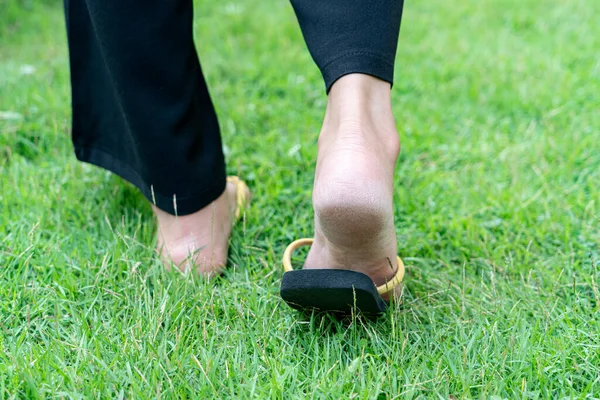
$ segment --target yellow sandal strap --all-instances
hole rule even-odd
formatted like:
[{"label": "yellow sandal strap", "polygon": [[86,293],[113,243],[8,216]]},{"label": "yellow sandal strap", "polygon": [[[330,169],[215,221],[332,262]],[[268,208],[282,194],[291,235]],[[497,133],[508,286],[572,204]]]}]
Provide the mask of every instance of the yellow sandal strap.
[{"label": "yellow sandal strap", "polygon": [[234,214],[235,214],[235,218],[237,221],[241,217],[243,210],[248,204],[248,196],[247,194],[249,191],[246,183],[237,176],[227,176],[227,182],[234,184],[236,187],[236,208]]},{"label": "yellow sandal strap", "polygon": [[[291,254],[298,248],[304,246],[310,246],[314,242],[314,238],[302,238],[304,239],[299,239],[290,243],[284,252],[283,259],[283,267],[285,272],[294,271],[291,262]],[[399,256],[397,256],[398,267],[394,276],[392,279],[384,284],[377,287],[377,291],[379,295],[383,295],[389,293],[401,283],[404,277],[405,269],[403,262]]]}]

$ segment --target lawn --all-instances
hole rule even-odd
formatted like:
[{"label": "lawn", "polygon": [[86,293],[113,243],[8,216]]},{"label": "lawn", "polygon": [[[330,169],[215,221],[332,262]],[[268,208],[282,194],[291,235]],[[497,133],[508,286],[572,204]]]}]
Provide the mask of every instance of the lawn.
[{"label": "lawn", "polygon": [[311,190],[318,134],[326,100],[322,80],[306,49],[291,7],[287,1],[234,0],[226,2],[197,1],[195,39],[221,123],[229,171],[248,180],[255,202],[233,234],[228,275],[214,283],[164,270],[153,251],[155,229],[149,205],[134,188],[103,170],[76,162],[70,143],[70,95],[66,38],[61,3],[48,0],[0,0],[0,398],[94,397],[99,398],[414,398],[600,398],[600,23],[599,0],[480,0],[407,2],[398,49],[393,101],[403,148],[397,168],[395,203],[399,249],[408,267],[403,302],[374,323],[359,318],[340,322],[323,315],[304,317],[289,309],[278,296],[282,252],[289,241],[312,234]]}]

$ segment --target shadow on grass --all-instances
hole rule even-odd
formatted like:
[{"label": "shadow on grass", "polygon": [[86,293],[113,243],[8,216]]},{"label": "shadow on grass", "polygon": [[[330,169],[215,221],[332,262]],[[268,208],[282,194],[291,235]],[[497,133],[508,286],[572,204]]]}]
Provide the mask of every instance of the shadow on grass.
[{"label": "shadow on grass", "polygon": [[303,335],[307,334],[334,335],[351,331],[355,334],[362,332],[367,336],[369,335],[371,330],[385,331],[389,328],[393,318],[398,318],[395,314],[404,312],[402,305],[392,306],[385,313],[378,317],[363,315],[359,313],[349,316],[341,316],[330,313],[320,312],[309,312],[293,311],[298,321],[294,326],[290,333]]},{"label": "shadow on grass", "polygon": [[153,216],[151,207],[148,201],[135,186],[111,173],[109,181],[105,184],[97,194],[101,199],[108,199],[105,203],[104,211],[106,212],[108,220],[114,225],[121,224],[126,227],[128,220],[132,219],[136,220],[141,218],[144,221],[152,221]]}]

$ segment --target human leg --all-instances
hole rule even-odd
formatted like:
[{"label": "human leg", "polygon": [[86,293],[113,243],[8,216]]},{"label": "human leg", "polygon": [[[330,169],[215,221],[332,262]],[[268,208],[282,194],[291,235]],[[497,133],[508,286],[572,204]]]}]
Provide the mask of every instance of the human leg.
[{"label": "human leg", "polygon": [[377,286],[392,278],[398,266],[396,259],[397,247],[393,211],[393,188],[395,164],[400,150],[400,144],[392,112],[390,91],[393,78],[394,61],[402,9],[402,1],[382,0],[371,2],[355,0],[337,0],[326,2],[315,0],[292,0],[309,49],[323,75],[328,93],[327,109],[319,140],[319,150],[313,194],[313,202],[315,213],[315,238],[305,264],[304,269],[323,268],[353,270],[367,274]]},{"label": "human leg", "polygon": [[159,243],[164,259],[179,265],[185,261],[191,261],[201,270],[209,273],[223,265],[226,257],[231,218],[231,206],[235,198],[235,186],[226,186],[224,161],[218,122],[198,60],[192,37],[193,12],[191,0],[148,1],[141,5],[138,1],[65,0],[71,71],[73,118],[72,136],[77,159],[103,167],[121,176],[139,188],[152,204],[158,221]]}]

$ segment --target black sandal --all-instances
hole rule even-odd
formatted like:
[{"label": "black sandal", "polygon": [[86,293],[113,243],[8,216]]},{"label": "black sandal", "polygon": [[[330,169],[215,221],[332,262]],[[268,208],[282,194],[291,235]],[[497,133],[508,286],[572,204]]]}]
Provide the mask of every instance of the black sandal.
[{"label": "black sandal", "polygon": [[402,283],[405,270],[402,260],[397,256],[398,268],[393,278],[377,288],[370,277],[365,274],[355,271],[335,269],[311,269],[293,270],[291,263],[291,255],[293,251],[302,246],[309,246],[314,242],[313,238],[295,240],[285,250],[283,258],[284,273],[280,290],[281,297],[290,307],[304,311],[319,311],[330,312],[342,316],[352,315],[357,311],[368,316],[379,316],[385,312],[389,304],[381,296],[391,292]]}]

